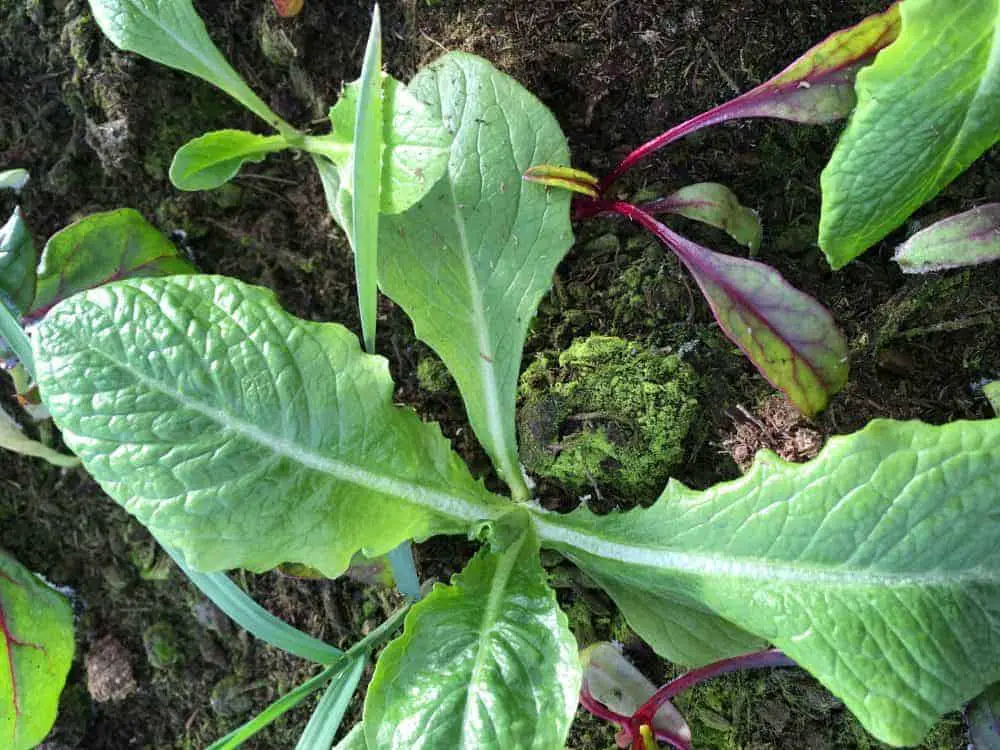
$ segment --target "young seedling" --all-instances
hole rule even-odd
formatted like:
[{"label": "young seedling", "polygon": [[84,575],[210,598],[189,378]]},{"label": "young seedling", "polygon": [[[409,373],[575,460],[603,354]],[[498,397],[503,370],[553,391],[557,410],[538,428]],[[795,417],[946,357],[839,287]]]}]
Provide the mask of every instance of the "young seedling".
[{"label": "young seedling", "polygon": [[[189,275],[123,280],[75,295],[50,309],[30,334],[40,393],[68,444],[99,483],[195,571],[267,570],[285,562],[301,562],[332,578],[343,573],[358,550],[371,557],[436,534],[465,534],[483,544],[467,567],[407,610],[403,632],[380,653],[365,700],[363,720],[342,743],[343,748],[481,747],[549,749],[563,745],[579,699],[583,674],[575,642],[540,563],[541,548],[558,551],[611,596],[637,634],[666,659],[697,667],[773,646],[821,680],[878,739],[897,745],[918,743],[940,713],[956,708],[1000,678],[1000,534],[996,529],[995,478],[1000,470],[1000,422],[993,420],[942,425],[876,420],[861,431],[832,439],[814,461],[793,466],[765,450],[742,478],[696,492],[672,480],[652,506],[600,517],[583,507],[565,515],[543,511],[520,471],[514,430],[516,387],[526,330],[572,240],[570,193],[521,179],[534,168],[568,168],[567,141],[551,113],[515,81],[473,55],[451,53],[426,67],[406,86],[383,76],[376,258],[360,251],[353,201],[371,206],[373,191],[361,188],[352,160],[372,158],[358,140],[366,83],[346,89],[328,136],[305,135],[272,117],[276,135],[208,135],[181,149],[177,175],[222,178],[279,146],[311,151],[332,212],[348,233],[361,266],[377,265],[377,285],[412,317],[416,334],[435,349],[458,383],[472,426],[512,496],[491,493],[470,472],[437,428],[395,402],[387,364],[341,325],[300,320],[282,310],[272,292],[224,277]],[[113,41],[213,81],[260,108],[214,48],[187,2],[154,5],[144,0],[92,0],[96,18]],[[729,265],[661,226],[648,211],[604,195],[579,204],[583,213],[620,212],[654,230],[700,275],[705,287],[739,288]],[[359,651],[323,677],[334,682],[321,706],[335,716],[354,685]],[[786,101],[809,101],[821,78],[802,78],[783,89]],[[649,706],[633,729],[645,745],[655,742],[656,706]],[[546,174],[591,192],[599,187],[584,175]],[[766,288],[774,277],[740,265]]]}]

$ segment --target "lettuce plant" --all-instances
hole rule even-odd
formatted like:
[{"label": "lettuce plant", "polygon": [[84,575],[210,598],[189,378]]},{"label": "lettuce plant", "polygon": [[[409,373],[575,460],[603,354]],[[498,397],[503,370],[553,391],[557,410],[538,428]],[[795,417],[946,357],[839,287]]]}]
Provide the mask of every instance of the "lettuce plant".
[{"label": "lettuce plant", "polygon": [[855,84],[858,105],[822,177],[823,201],[819,242],[832,267],[840,268],[902,224],[908,216],[945,187],[997,141],[1000,130],[1000,4],[995,0],[942,3],[931,0],[903,0],[898,8],[902,23],[897,39],[879,54],[872,65],[859,73]]},{"label": "lettuce plant", "polygon": [[[570,192],[522,179],[525,174],[598,186],[568,170],[567,142],[551,113],[519,84],[478,57],[454,52],[423,68],[407,86],[380,73],[373,33],[362,78],[332,110],[329,135],[304,135],[270,113],[215,50],[188,0],[91,0],[100,27],[118,45],[207,79],[245,103],[276,129],[268,137],[228,130],[200,137],[180,150],[171,173],[177,182],[220,183],[271,151],[294,147],[312,153],[331,209],[354,247],[361,305],[371,302],[371,279],[412,317],[417,335],[437,351],[457,382],[471,423],[511,496],[491,492],[471,473],[437,428],[395,402],[387,364],[340,324],[303,321],[281,310],[272,292],[231,279],[197,274],[125,279],[80,292],[52,307],[31,331],[30,350],[41,395],[69,446],[106,491],[145,524],[187,568],[204,574],[239,567],[260,571],[293,561],[338,577],[359,550],[371,557],[437,534],[464,534],[483,543],[468,567],[406,609],[403,631],[381,651],[365,700],[362,720],[340,744],[345,748],[554,748],[564,743],[584,678],[575,642],[539,561],[542,548],[562,553],[611,596],[635,631],[666,659],[696,667],[773,646],[828,686],[877,738],[895,745],[918,743],[940,713],[960,707],[1000,678],[1000,550],[995,499],[1000,461],[1000,421],[989,420],[942,425],[877,420],[855,434],[833,438],[816,459],[796,466],[764,451],[744,477],[698,492],[672,480],[653,506],[599,517],[583,506],[564,516],[541,508],[519,466],[514,426],[516,384],[527,327],[572,241]],[[305,746],[328,747],[368,651],[393,633],[396,618],[346,654],[314,653],[328,667],[259,722],[329,683]],[[754,289],[774,288],[774,278],[740,263],[741,275],[627,203],[594,197],[584,211],[623,213],[655,230],[691,267],[711,300],[745,275]],[[776,85],[787,101],[827,106],[834,101],[808,93],[844,76],[830,70]],[[216,747],[233,747],[247,735],[242,728]],[[845,84],[830,83],[842,115]],[[656,741],[644,723],[635,730],[646,746]],[[371,343],[374,319],[367,319],[362,338]]]}]

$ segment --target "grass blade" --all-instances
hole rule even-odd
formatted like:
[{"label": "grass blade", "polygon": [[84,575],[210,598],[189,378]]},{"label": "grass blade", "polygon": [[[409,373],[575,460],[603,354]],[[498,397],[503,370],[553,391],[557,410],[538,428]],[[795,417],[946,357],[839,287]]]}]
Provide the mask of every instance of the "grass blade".
[{"label": "grass blade", "polygon": [[216,606],[243,628],[258,638],[276,647],[312,662],[329,665],[337,661],[344,652],[298,630],[272,615],[259,605],[223,573],[202,573],[189,568],[179,551],[160,543],[194,585],[200,589]]},{"label": "grass blade", "polygon": [[319,703],[297,745],[295,750],[330,750],[337,732],[342,722],[348,706],[356,690],[367,661],[363,655],[352,662],[329,686]]}]

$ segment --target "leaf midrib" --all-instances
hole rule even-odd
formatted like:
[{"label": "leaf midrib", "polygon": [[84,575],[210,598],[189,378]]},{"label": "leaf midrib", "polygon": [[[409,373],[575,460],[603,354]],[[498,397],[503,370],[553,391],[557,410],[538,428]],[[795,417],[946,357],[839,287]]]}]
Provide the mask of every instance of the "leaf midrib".
[{"label": "leaf midrib", "polygon": [[516,563],[528,535],[522,534],[501,556],[491,582],[487,601],[479,627],[480,636],[477,650],[466,692],[466,699],[460,724],[463,738],[468,736],[465,729],[468,725],[469,716],[475,711],[474,701],[478,695],[477,688],[484,683],[482,674],[490,664],[495,662],[490,659],[492,653],[488,646],[494,628],[499,618],[501,604]]},{"label": "leaf midrib", "polygon": [[90,347],[90,351],[127,372],[146,387],[174,400],[183,407],[201,414],[217,425],[296,463],[360,487],[396,497],[402,500],[463,521],[477,521],[499,516],[502,511],[485,505],[481,506],[473,504],[460,497],[391,476],[378,474],[359,466],[318,453],[306,446],[272,434],[249,422],[191,397],[134,369],[129,363],[120,361],[103,351]]},{"label": "leaf midrib", "polygon": [[812,584],[830,587],[910,588],[916,586],[935,586],[950,587],[975,584],[1000,585],[1000,572],[979,566],[959,571],[919,571],[915,572],[869,571],[853,568],[834,568],[787,561],[770,562],[756,557],[726,557],[722,553],[713,555],[626,544],[549,521],[544,518],[545,511],[533,510],[533,521],[540,538],[546,542],[566,545],[585,554],[618,564],[635,565],[680,574],[693,575],[704,578],[729,578],[778,583]]}]

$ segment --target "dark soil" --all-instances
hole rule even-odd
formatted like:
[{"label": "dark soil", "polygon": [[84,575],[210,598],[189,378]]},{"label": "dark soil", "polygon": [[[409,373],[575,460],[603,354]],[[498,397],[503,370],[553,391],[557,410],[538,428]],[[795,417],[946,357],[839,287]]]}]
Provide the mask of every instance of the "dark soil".
[{"label": "dark soil", "polygon": [[[525,354],[563,349],[576,337],[598,331],[669,349],[696,342],[690,361],[704,377],[706,411],[677,478],[699,488],[736,475],[757,448],[770,447],[793,459],[806,459],[831,434],[849,432],[880,416],[943,422],[989,414],[976,384],[1000,376],[1000,267],[918,278],[904,278],[888,259],[902,232],[834,275],[815,246],[820,174],[840,127],[806,127],[763,121],[714,128],[680,142],[623,183],[622,190],[667,190],[697,181],[723,181],[762,216],[767,234],[759,256],[830,307],[852,342],[852,381],[820,418],[809,424],[790,410],[716,329],[706,306],[671,257],[628,225],[597,221],[578,226],[578,242],[558,271],[554,290],[543,302]],[[165,177],[173,149],[206,130],[227,127],[259,128],[256,120],[207,84],[113,49],[100,35],[82,0],[0,0],[0,168],[27,167],[33,178],[21,200],[37,238],[44,238],[81,214],[123,206],[136,208],[183,244],[200,269],[273,287],[289,311],[309,319],[339,321],[358,331],[349,247],[325,213],[321,189],[308,161],[285,155],[249,169],[233,185],[213,193],[179,193]],[[50,749],[202,748],[312,673],[310,666],[254,641],[211,610],[144,532],[81,471],[63,471],[6,452],[0,455],[0,544],[52,582],[73,588],[79,650]],[[568,135],[576,165],[601,174],[637,143],[771,76],[823,36],[889,4],[881,0],[705,0],[701,2],[622,0],[407,0],[383,6],[387,69],[404,80],[444,50],[476,51],[521,81],[553,109]],[[297,19],[279,20],[267,0],[196,1],[214,39],[252,86],[287,120],[319,129],[343,81],[357,78],[370,9],[368,2],[311,0]],[[707,686],[683,701],[701,748],[877,748],[837,701],[798,671],[737,675]],[[395,598],[386,590],[349,581],[304,581],[276,574],[236,576],[259,601],[294,625],[339,645],[354,642],[392,609]],[[397,398],[442,425],[475,472],[487,475],[490,467],[468,428],[457,393],[424,391],[416,379],[417,364],[431,356],[399,309],[385,301],[378,342],[398,383]],[[618,637],[653,680],[672,671],[631,635],[607,599],[569,576],[560,594],[580,641]],[[922,223],[1000,196],[1000,158],[994,149],[914,219]],[[466,561],[468,546],[434,539],[417,550],[423,576],[445,579]],[[309,714],[300,708],[246,747],[291,748]],[[581,716],[569,745],[580,750],[613,747],[613,731]],[[87,692],[87,670],[100,672],[104,652],[123,687],[104,703]],[[927,743],[930,748],[961,748],[966,742],[959,720],[949,716]],[[685,223],[693,238],[735,254],[742,250],[719,234]],[[571,495],[545,485],[557,502],[571,503]]]}]

